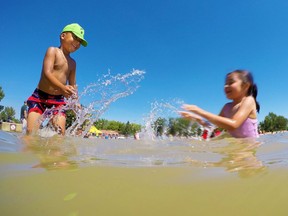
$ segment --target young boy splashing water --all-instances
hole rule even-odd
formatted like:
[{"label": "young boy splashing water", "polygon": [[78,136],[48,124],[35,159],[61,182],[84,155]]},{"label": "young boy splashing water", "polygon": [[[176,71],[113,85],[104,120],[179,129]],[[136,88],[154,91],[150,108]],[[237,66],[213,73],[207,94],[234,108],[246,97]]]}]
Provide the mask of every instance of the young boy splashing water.
[{"label": "young boy splashing water", "polygon": [[66,120],[65,111],[60,109],[65,104],[64,97],[68,98],[76,94],[76,61],[70,57],[70,53],[77,51],[80,47],[80,45],[87,46],[87,42],[84,38],[84,30],[77,22],[64,27],[60,35],[60,47],[49,47],[44,58],[43,63],[41,77],[37,87],[33,93],[28,99],[27,101],[29,109],[28,109],[27,132],[29,135],[32,131],[36,131],[40,126],[39,120],[42,114],[48,109],[53,109],[52,120],[54,127],[59,129],[59,132],[64,135],[65,133],[65,124]]},{"label": "young boy splashing water", "polygon": [[217,126],[227,130],[230,134],[232,136],[236,138],[246,138],[250,137],[254,138],[259,136],[258,133],[258,128],[257,113],[260,109],[260,106],[256,99],[258,90],[256,85],[254,82],[252,74],[248,71],[244,70],[236,70],[227,74],[224,89],[227,98],[233,101],[224,105],[219,115],[213,114],[200,108],[195,105],[190,105],[186,104],[181,107],[187,111],[180,111],[179,113],[185,118],[197,121],[197,122],[202,125],[206,127],[207,123],[204,119],[209,121]]}]

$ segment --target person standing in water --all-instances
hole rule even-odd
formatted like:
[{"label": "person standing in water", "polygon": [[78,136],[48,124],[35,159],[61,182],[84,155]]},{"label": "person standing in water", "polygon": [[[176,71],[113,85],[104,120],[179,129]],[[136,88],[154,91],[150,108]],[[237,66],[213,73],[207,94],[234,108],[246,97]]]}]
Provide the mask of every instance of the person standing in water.
[{"label": "person standing in water", "polygon": [[20,114],[20,118],[22,125],[22,133],[26,133],[27,125],[27,109],[28,111],[27,101],[24,101],[24,103],[21,108]]},{"label": "person standing in water", "polygon": [[256,99],[258,91],[257,86],[254,82],[252,74],[246,70],[236,70],[227,74],[224,89],[227,98],[233,101],[225,104],[218,116],[202,109],[195,105],[185,104],[181,107],[187,111],[180,111],[179,113],[185,118],[192,120],[196,120],[200,125],[207,126],[205,119],[221,128],[226,129],[230,135],[236,138],[246,138],[250,137],[254,138],[259,136],[258,133],[258,127],[257,114],[260,110],[260,106]]},{"label": "person standing in water", "polygon": [[70,57],[70,54],[74,52],[80,48],[80,44],[86,47],[88,43],[84,38],[84,29],[78,23],[75,23],[65,26],[60,35],[60,47],[49,47],[46,52],[43,62],[41,77],[37,87],[31,96],[27,99],[28,109],[27,132],[29,134],[38,130],[40,126],[39,119],[46,109],[50,109],[53,108],[52,119],[53,126],[58,129],[61,134],[65,135],[65,129],[66,117],[65,113],[61,108],[65,103],[64,97],[68,98],[76,95],[76,61]]}]

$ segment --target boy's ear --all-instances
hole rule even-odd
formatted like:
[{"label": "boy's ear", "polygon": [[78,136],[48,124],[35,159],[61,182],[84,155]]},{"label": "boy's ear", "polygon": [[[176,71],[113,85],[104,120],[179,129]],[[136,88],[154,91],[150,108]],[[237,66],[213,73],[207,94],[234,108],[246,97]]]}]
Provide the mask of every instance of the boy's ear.
[{"label": "boy's ear", "polygon": [[64,39],[64,38],[66,34],[66,32],[64,32],[60,34],[60,38],[63,39]]}]

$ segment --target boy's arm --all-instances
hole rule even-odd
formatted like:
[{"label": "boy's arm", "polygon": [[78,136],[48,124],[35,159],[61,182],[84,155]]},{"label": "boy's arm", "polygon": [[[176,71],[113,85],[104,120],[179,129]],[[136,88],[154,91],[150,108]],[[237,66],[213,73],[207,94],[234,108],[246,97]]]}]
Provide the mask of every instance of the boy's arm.
[{"label": "boy's arm", "polygon": [[72,64],[73,62],[72,68],[69,74],[68,81],[69,86],[72,86],[74,88],[74,92],[71,96],[74,98],[72,99],[77,99],[78,97],[78,92],[76,84],[76,63],[72,58]]},{"label": "boy's arm", "polygon": [[72,58],[73,65],[71,71],[69,75],[68,82],[68,84],[74,87],[75,89],[76,87],[76,63]]}]

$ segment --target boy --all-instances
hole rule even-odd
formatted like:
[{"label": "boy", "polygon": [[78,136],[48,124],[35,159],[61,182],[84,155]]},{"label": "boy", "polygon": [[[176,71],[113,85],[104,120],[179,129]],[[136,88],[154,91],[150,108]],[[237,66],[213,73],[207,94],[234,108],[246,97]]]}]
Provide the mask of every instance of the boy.
[{"label": "boy", "polygon": [[84,29],[76,23],[65,26],[60,35],[60,47],[49,47],[46,52],[43,62],[41,77],[37,87],[31,96],[27,99],[28,108],[27,133],[30,134],[35,130],[39,129],[40,126],[39,119],[46,109],[54,107],[52,122],[55,128],[59,129],[61,134],[64,135],[65,133],[66,116],[64,111],[59,111],[63,105],[65,105],[64,97],[68,98],[76,94],[76,62],[70,57],[70,53],[74,52],[80,48],[80,44],[86,47],[88,43],[84,38]]}]

